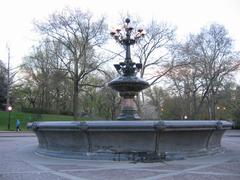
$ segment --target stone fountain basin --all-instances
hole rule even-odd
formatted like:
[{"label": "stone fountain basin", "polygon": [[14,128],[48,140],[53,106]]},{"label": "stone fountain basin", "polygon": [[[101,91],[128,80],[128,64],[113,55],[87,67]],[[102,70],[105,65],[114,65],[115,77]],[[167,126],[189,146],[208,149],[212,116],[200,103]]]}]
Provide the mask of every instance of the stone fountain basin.
[{"label": "stone fountain basin", "polygon": [[196,120],[180,121],[182,120],[170,121],[161,120],[159,121],[86,121],[84,122],[72,121],[34,122],[28,125],[36,134],[38,139],[39,145],[35,153],[50,156],[68,158],[88,159],[89,160],[93,159],[110,160],[145,160],[168,159],[182,159],[188,157],[204,155],[210,154],[222,151],[221,144],[221,139],[226,129],[231,129],[232,123],[225,121],[210,121]]}]

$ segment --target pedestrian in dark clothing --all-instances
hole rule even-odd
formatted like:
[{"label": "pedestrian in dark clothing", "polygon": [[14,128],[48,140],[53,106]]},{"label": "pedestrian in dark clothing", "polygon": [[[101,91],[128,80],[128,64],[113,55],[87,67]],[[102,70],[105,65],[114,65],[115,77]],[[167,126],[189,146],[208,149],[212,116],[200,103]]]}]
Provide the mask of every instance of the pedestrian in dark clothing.
[{"label": "pedestrian in dark clothing", "polygon": [[20,126],[21,123],[19,119],[17,119],[16,122],[16,130],[17,132],[21,131]]}]

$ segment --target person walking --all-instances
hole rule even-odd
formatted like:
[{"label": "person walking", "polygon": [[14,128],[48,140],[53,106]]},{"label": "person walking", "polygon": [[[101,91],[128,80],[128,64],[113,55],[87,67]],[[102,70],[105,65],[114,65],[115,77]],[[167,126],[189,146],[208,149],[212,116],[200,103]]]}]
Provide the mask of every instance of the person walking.
[{"label": "person walking", "polygon": [[18,133],[21,129],[20,130],[20,125],[21,123],[19,119],[17,119],[16,122],[16,130]]}]

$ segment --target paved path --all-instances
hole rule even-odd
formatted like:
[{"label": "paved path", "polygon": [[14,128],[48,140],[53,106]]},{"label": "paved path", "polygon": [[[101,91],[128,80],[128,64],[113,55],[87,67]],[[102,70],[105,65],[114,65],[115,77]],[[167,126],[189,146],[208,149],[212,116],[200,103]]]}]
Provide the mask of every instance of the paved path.
[{"label": "paved path", "polygon": [[38,143],[34,134],[28,133],[0,132],[0,180],[56,180],[123,180],[127,179],[132,180],[136,179],[141,180],[203,180],[240,180],[240,131],[232,130],[226,132],[223,139],[222,144],[225,149],[225,152],[220,154],[195,158],[191,158],[184,160],[172,161],[168,161],[160,163],[143,163],[121,162],[99,161],[87,161],[66,159],[62,159],[39,156],[33,153]]}]

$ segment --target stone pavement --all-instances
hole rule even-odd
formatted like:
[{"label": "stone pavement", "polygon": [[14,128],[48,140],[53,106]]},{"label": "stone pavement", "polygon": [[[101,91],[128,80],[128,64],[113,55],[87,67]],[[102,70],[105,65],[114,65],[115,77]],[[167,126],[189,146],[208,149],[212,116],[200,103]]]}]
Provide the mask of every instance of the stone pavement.
[{"label": "stone pavement", "polygon": [[34,134],[30,133],[17,132],[0,132],[0,180],[65,180],[123,180],[128,179],[132,180],[136,179],[141,180],[194,180],[240,180],[240,131],[234,130],[230,130],[225,133],[222,144],[226,152],[219,154],[194,158],[189,158],[185,160],[159,162],[151,163],[118,162],[104,161],[88,161],[68,159],[60,159],[36,155],[34,152],[38,144],[37,139]]}]

